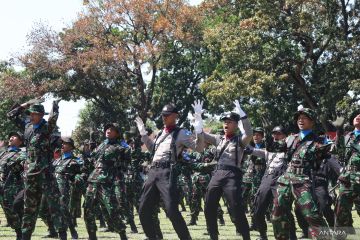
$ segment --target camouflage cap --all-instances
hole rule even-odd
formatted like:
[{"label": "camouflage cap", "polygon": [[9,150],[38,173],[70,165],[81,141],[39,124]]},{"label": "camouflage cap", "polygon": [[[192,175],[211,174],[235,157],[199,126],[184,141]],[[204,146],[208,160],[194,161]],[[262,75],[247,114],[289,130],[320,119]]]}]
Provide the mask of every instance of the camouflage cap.
[{"label": "camouflage cap", "polygon": [[360,108],[358,105],[357,108],[355,110],[354,109],[350,115],[349,122],[349,124],[352,126],[353,125],[353,121],[356,116],[360,114]]},{"label": "camouflage cap", "polygon": [[240,115],[234,112],[227,112],[229,113],[224,113],[220,119],[222,121],[229,120],[237,122],[240,120]]},{"label": "camouflage cap", "polygon": [[118,133],[119,134],[121,134],[121,129],[119,124],[117,123],[110,123],[106,124],[104,128],[104,132],[106,132],[107,129],[111,128],[115,129]]},{"label": "camouflage cap", "polygon": [[41,104],[35,104],[33,105],[28,109],[24,112],[27,114],[34,113],[38,113],[43,114],[45,115],[49,113],[45,113],[45,110],[43,105]]},{"label": "camouflage cap", "polygon": [[263,135],[265,131],[264,130],[262,127],[257,127],[253,129],[253,133],[257,133],[256,132],[258,133],[262,133]]},{"label": "camouflage cap", "polygon": [[308,108],[300,108],[302,109],[297,109],[299,110],[295,113],[293,118],[295,122],[297,121],[300,114],[304,114],[305,115],[313,121],[316,121],[316,114],[312,109]]},{"label": "camouflage cap", "polygon": [[9,138],[13,136],[17,136],[21,141],[24,141],[24,137],[23,133],[19,132],[17,132],[13,131],[15,132],[10,132],[8,136]]},{"label": "camouflage cap", "polygon": [[74,140],[72,138],[68,137],[61,137],[62,142],[64,143],[68,143],[69,144],[74,148],[75,147]]}]

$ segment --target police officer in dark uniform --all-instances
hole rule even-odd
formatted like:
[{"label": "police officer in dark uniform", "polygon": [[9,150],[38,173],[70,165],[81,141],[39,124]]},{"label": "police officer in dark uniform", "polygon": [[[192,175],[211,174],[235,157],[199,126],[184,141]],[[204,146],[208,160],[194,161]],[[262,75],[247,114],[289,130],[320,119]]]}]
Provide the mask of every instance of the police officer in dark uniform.
[{"label": "police officer in dark uniform", "polygon": [[[250,122],[245,113],[240,107],[239,101],[235,101],[236,111],[223,115],[222,118],[225,135],[214,135],[203,132],[204,142],[216,146],[216,159],[218,163],[208,186],[205,198],[205,207],[204,211],[207,225],[207,229],[211,239],[218,240],[217,212],[219,201],[222,195],[224,195],[229,207],[229,212],[238,232],[242,235],[243,239],[250,240],[249,225],[246,218],[244,205],[242,200],[241,187],[242,172],[241,168],[244,151],[244,149],[249,143],[252,137],[252,130]],[[242,134],[238,135],[236,132],[239,127]]]},{"label": "police officer in dark uniform", "polygon": [[162,116],[164,127],[158,134],[155,140],[150,139],[146,132],[144,124],[141,118],[137,117],[135,121],[143,141],[148,149],[152,151],[152,162],[148,173],[148,177],[144,184],[139,206],[139,216],[144,232],[149,239],[157,239],[156,228],[153,215],[157,208],[155,207],[159,202],[161,197],[168,217],[172,223],[175,230],[180,240],[189,240],[191,237],[184,219],[178,209],[179,197],[178,187],[176,184],[177,177],[179,173],[180,165],[178,159],[184,148],[190,148],[197,151],[202,151],[203,147],[198,138],[194,140],[191,132],[180,128],[176,125],[179,113],[177,108],[171,104],[167,104],[162,110]]}]

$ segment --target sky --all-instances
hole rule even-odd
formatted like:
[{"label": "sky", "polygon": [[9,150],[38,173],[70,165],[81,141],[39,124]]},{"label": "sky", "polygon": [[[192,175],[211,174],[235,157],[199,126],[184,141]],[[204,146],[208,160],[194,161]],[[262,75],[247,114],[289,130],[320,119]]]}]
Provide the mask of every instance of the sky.
[{"label": "sky", "polygon": [[[60,31],[65,27],[69,26],[77,17],[78,13],[83,9],[83,0],[10,0],[8,1],[1,1],[0,6],[0,27],[1,31],[0,46],[0,60],[8,60],[14,56],[22,53],[27,50],[27,36],[36,24],[41,22],[46,24],[56,31]],[[61,101],[59,105],[60,111],[58,122],[62,135],[66,136],[70,136],[75,127],[78,120],[78,116],[80,109],[84,107],[85,101],[81,100],[76,102],[69,102]],[[46,111],[50,111],[52,99],[48,99],[44,104]],[[194,5],[198,4],[203,0],[190,0],[189,2]]]}]

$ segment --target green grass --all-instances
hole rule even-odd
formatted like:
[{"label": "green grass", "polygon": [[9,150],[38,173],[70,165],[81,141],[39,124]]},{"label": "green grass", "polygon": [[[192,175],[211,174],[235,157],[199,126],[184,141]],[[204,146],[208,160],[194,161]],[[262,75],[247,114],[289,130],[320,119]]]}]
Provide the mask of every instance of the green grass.
[{"label": "green grass", "polygon": [[[225,208],[223,206],[225,221],[225,226],[219,226],[220,235],[220,239],[226,240],[237,239],[242,239],[235,234],[235,227],[231,222],[229,216],[226,212]],[[203,234],[206,232],[206,226],[203,213],[201,213],[199,217],[198,225],[189,227],[193,240],[205,240],[209,237]],[[162,211],[159,216],[160,217],[161,227],[165,240],[173,240],[178,239],[170,221],[165,216],[164,212]],[[2,226],[6,223],[3,213],[0,209],[0,218],[1,222],[0,231],[0,240],[8,240],[15,239],[15,233],[11,228]],[[39,217],[32,239],[36,240],[39,239],[45,239],[41,237],[47,234],[47,228]],[[145,237],[143,232],[137,214],[135,221],[138,227],[139,233],[135,234],[130,233],[130,229],[127,227],[128,237],[130,239],[144,239]],[[85,228],[85,224],[82,218],[78,218],[78,227],[79,239],[87,239],[87,233]],[[98,239],[119,239],[118,235],[114,233],[110,233],[98,232]],[[360,229],[360,219],[355,210],[353,212],[354,222],[354,226],[356,229]],[[274,239],[272,229],[272,225],[268,222],[268,235],[269,239]],[[188,222],[190,218],[189,212],[181,212],[185,218],[186,222]],[[252,239],[256,239],[259,233],[254,231],[250,233]],[[348,237],[348,239],[360,239],[359,233],[357,236]],[[299,227],[297,231],[299,237],[301,235]],[[68,238],[70,238],[70,234],[68,232]]]}]

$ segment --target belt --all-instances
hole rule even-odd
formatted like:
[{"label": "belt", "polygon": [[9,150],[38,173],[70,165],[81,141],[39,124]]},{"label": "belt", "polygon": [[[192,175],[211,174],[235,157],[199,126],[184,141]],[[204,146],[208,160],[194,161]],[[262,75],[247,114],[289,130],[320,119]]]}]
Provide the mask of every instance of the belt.
[{"label": "belt", "polygon": [[350,165],[351,166],[347,166],[346,165],[345,170],[350,171],[360,171],[360,166]]},{"label": "belt", "polygon": [[215,170],[228,170],[232,171],[236,173],[241,173],[241,170],[237,167],[229,165],[218,164],[217,166],[216,164]]},{"label": "belt", "polygon": [[150,166],[150,169],[155,168],[161,168],[163,169],[172,167],[171,166],[171,162],[169,161],[154,161],[156,162],[152,162]]},{"label": "belt", "polygon": [[289,172],[294,174],[301,175],[305,175],[303,174],[308,175],[309,175],[309,171],[305,171],[307,170],[301,167],[290,167],[289,170]]}]

